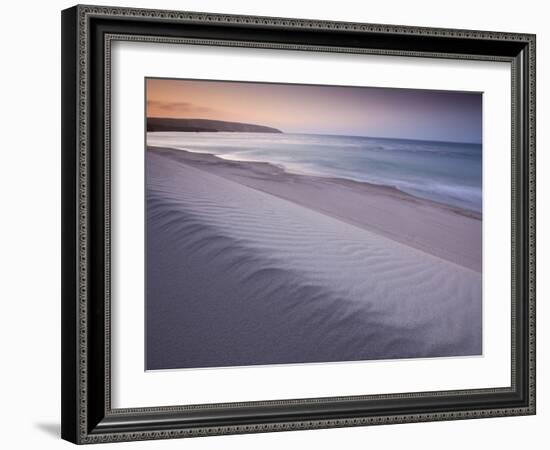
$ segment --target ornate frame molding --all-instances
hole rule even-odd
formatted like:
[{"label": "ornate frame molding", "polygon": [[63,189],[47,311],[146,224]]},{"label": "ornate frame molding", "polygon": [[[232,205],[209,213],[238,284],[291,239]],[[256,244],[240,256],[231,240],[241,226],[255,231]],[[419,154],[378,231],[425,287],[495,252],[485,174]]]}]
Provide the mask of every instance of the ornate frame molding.
[{"label": "ornate frame molding", "polygon": [[[322,428],[535,414],[535,96],[535,35],[523,34],[309,20],[90,6],[77,6],[64,12],[64,40],[73,39],[73,46],[64,51],[64,75],[68,91],[64,103],[63,158],[75,167],[70,174],[64,166],[63,190],[74,188],[74,193],[63,198],[69,212],[62,219],[73,222],[70,235],[64,236],[64,245],[71,251],[64,251],[63,338],[64,379],[74,378],[74,386],[63,387],[63,437],[76,443],[90,443]],[[513,298],[512,385],[508,388],[350,397],[337,397],[302,400],[130,409],[112,409],[110,399],[110,87],[111,43],[116,40],[283,49],[392,55],[401,56],[506,61],[512,64],[513,115],[512,123],[513,184],[512,233]],[[426,50],[374,48],[189,37],[174,37],[106,32],[102,36],[104,77],[103,180],[92,179],[90,163],[91,97],[97,95],[90,83],[94,71],[91,22],[95,19],[137,20],[145,26],[151,22],[174,25],[239,25],[251,31],[265,29],[277,32],[296,30],[320,30],[342,33],[357,33],[390,36],[470,40],[474,43],[493,41],[516,45],[524,55],[485,54],[463,51],[456,53]],[[410,400],[428,397],[489,395],[516,392],[518,378],[517,365],[516,331],[525,337],[522,367],[525,373],[527,398],[513,406],[445,410],[441,411],[363,415],[313,420],[286,420],[247,424],[226,424],[202,426],[152,426],[153,422],[159,424],[170,415],[196,409],[205,410],[233,406],[286,406],[329,403],[360,399],[366,401],[392,399]],[[95,289],[90,273],[92,242],[89,231],[95,226],[97,211],[91,207],[91,186],[99,182],[103,183],[103,238],[103,297],[105,302],[102,329],[105,360],[103,370],[103,411],[90,404],[91,376],[90,348],[97,344],[97,337],[91,340],[91,289]],[[524,319],[516,316],[516,292],[523,287],[529,296],[517,299],[524,307]],[[117,425],[123,417],[128,423],[128,416],[136,420],[130,427]],[[516,262],[522,262],[521,268],[525,273],[517,273]],[[75,280],[66,283],[67,277],[74,272]],[[71,345],[65,344],[66,340],[75,340]],[[525,249],[522,237],[525,231]],[[98,413],[103,419],[97,422]]]}]

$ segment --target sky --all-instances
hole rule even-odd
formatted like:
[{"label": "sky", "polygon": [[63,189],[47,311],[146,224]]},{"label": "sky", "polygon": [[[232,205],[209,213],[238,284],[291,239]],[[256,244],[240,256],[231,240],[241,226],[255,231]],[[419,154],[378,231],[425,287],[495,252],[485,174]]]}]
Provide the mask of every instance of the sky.
[{"label": "sky", "polygon": [[146,83],[147,117],[184,118],[198,118],[250,123],[278,128],[285,133],[325,134],[411,139],[454,142],[482,143],[482,93],[476,92],[435,91],[413,89],[285,84],[147,78]]}]

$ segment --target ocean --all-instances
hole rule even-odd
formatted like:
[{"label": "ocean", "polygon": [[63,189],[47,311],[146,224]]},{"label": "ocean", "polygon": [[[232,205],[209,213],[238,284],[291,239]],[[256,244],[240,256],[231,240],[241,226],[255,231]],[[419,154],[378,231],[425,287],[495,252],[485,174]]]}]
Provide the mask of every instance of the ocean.
[{"label": "ocean", "polygon": [[146,145],[173,148],[191,152],[212,154],[225,160],[267,162],[278,166],[290,173],[347,179],[394,187],[414,196],[481,213],[482,209],[482,144],[458,143],[347,136],[304,134],[211,132],[148,132]]}]

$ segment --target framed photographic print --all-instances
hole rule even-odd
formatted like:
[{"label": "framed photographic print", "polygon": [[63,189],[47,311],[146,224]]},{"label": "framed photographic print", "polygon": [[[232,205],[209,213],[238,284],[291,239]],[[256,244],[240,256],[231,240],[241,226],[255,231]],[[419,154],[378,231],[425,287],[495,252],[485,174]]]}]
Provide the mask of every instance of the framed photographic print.
[{"label": "framed photographic print", "polygon": [[76,444],[535,414],[535,35],[89,6],[76,6],[62,12],[62,225],[62,437]]}]

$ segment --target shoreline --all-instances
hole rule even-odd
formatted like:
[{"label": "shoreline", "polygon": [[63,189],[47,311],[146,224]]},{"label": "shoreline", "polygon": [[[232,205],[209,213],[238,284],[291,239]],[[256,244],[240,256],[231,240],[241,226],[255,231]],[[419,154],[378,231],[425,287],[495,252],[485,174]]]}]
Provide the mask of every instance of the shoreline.
[{"label": "shoreline", "polygon": [[288,172],[280,165],[271,162],[253,161],[244,161],[228,159],[209,153],[201,153],[167,147],[147,146],[147,150],[152,151],[171,152],[179,152],[185,155],[183,158],[177,158],[177,153],[173,156],[179,160],[194,165],[226,164],[260,173],[271,175],[309,179],[321,182],[327,182],[359,189],[365,189],[366,192],[374,192],[378,190],[388,195],[399,197],[401,199],[420,203],[447,210],[456,214],[461,215],[479,220],[482,220],[482,213],[471,209],[451,205],[411,194],[400,189],[394,186],[378,184],[346,178]]},{"label": "shoreline", "polygon": [[279,166],[266,162],[235,161],[223,159],[208,153],[197,153],[168,148],[148,146],[147,151],[163,155],[173,160],[207,172],[327,215],[346,223],[371,231],[400,243],[478,272],[482,270],[482,215],[476,212],[413,196],[396,188],[345,179],[289,173]]}]

